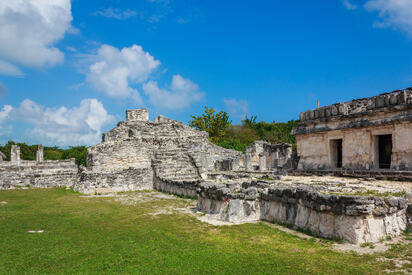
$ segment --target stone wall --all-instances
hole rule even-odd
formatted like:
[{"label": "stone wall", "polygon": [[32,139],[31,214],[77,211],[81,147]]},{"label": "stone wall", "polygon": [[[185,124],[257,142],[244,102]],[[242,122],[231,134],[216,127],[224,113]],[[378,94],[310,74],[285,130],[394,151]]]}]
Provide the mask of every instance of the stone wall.
[{"label": "stone wall", "polygon": [[18,187],[38,187],[42,188],[60,186],[72,187],[77,181],[78,171],[78,167],[75,163],[75,159],[63,160],[48,160],[44,161],[43,156],[43,146],[40,145],[37,154],[37,161],[20,160],[20,148],[16,145],[12,145],[11,152],[11,161],[4,161],[0,162],[0,189],[12,189]]},{"label": "stone wall", "polygon": [[400,235],[407,226],[407,200],[403,198],[389,197],[388,198],[322,194],[308,186],[280,185],[262,181],[254,181],[250,182],[221,184],[211,183],[204,183],[199,186],[198,210],[216,217],[221,220],[233,222],[247,222],[261,220],[284,223],[296,228],[308,230],[319,236],[329,238],[339,238],[351,243],[357,244],[367,242],[377,242],[384,237]]},{"label": "stone wall", "polygon": [[[408,89],[395,91],[368,98],[356,99],[348,102],[335,104],[308,111],[302,112],[299,117],[302,123],[314,121],[314,120],[323,121],[336,119],[339,120],[343,117],[356,117],[378,113],[380,112],[389,113],[393,111],[406,110],[410,109],[410,105],[412,104],[412,88],[406,88]],[[299,127],[295,131],[299,132]]]},{"label": "stone wall", "polygon": [[335,162],[332,141],[342,139],[342,169],[370,170],[378,169],[378,145],[377,136],[382,135],[392,135],[392,145],[391,170],[412,170],[412,116],[412,88],[401,91],[397,91],[369,98],[356,100],[344,103],[340,103],[301,113],[301,123],[291,131],[296,137],[298,155],[300,159],[298,168],[302,170],[331,169],[337,168]]},{"label": "stone wall", "polygon": [[43,158],[42,151],[43,147],[39,146],[40,149],[37,155],[38,159],[36,161],[20,160],[20,149],[17,145],[13,145],[11,151],[11,161],[4,161],[0,162],[0,189],[10,189],[18,187],[39,187],[43,188],[47,187],[64,186],[71,187],[77,182],[78,168],[74,159],[53,161],[52,160],[44,161]]},{"label": "stone wall", "polygon": [[256,141],[249,145],[246,149],[245,159],[246,165],[246,169],[249,171],[264,171],[282,169],[292,169],[292,145],[286,143],[276,144],[272,144],[268,142],[264,141]]}]

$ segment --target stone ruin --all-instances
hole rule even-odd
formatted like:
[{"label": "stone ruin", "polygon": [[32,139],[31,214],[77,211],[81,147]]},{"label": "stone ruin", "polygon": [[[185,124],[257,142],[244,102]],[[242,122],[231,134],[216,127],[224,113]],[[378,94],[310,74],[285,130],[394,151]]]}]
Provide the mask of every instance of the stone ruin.
[{"label": "stone ruin", "polygon": [[260,171],[283,170],[289,170],[293,168],[292,157],[292,145],[286,143],[276,144],[272,144],[268,142],[259,140],[254,142],[246,148],[245,161],[247,171]]},{"label": "stone ruin", "polygon": [[340,238],[351,243],[374,242],[386,236],[397,236],[406,228],[412,213],[407,196],[384,198],[372,195],[360,196],[345,194],[347,190],[337,190],[339,183],[321,187],[312,184],[282,183],[280,178],[295,168],[291,144],[272,144],[262,141],[257,141],[248,146],[245,153],[219,147],[211,143],[206,132],[198,131],[180,122],[161,116],[156,117],[153,122],[149,120],[148,109],[126,110],[126,121],[119,122],[116,127],[102,135],[102,142],[87,149],[87,167],[76,167],[74,160],[56,161],[44,161],[43,147],[39,146],[36,162],[20,160],[19,148],[13,145],[11,162],[0,162],[0,187],[4,189],[28,185],[38,187],[69,186],[82,193],[89,194],[143,190],[156,190],[184,196],[198,197],[198,210],[221,220],[232,222],[242,222],[262,220],[287,224],[294,227],[308,230],[320,236],[330,238]]},{"label": "stone ruin", "polygon": [[404,231],[411,216],[411,207],[408,208],[408,200],[404,197],[388,197],[340,195],[336,192],[336,185],[316,185],[289,183],[280,183],[278,179],[267,178],[263,179],[240,178],[222,181],[207,181],[199,185],[197,210],[212,215],[215,219],[234,223],[253,222],[261,220],[285,224],[294,228],[307,230],[320,237],[335,239],[341,239],[349,243],[358,244],[366,242],[377,242],[389,236],[398,236]]},{"label": "stone ruin", "polygon": [[64,186],[71,187],[77,182],[78,176],[78,167],[75,163],[75,159],[63,160],[44,160],[43,154],[44,156],[43,146],[39,145],[36,156],[36,160],[32,161],[28,160],[21,160],[20,155],[20,147],[12,144],[10,157],[10,161],[5,161],[6,156],[0,152],[0,157],[3,161],[0,160],[0,189],[7,189],[19,187],[27,187],[27,186],[44,188],[47,187]]},{"label": "stone ruin", "polygon": [[391,92],[368,98],[359,99],[331,105],[300,113],[300,124],[291,131],[296,136],[297,152],[300,158],[298,169],[303,171],[336,170],[350,170],[391,172],[392,171],[412,171],[412,88]]}]

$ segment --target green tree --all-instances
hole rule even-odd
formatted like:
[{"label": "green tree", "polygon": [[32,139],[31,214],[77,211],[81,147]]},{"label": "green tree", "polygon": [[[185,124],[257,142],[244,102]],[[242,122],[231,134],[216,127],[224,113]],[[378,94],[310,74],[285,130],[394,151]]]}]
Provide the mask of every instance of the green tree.
[{"label": "green tree", "polygon": [[87,148],[84,146],[77,146],[75,147],[71,147],[68,149],[64,150],[62,155],[62,159],[66,159],[75,158],[77,166],[78,165],[86,166],[86,162]]},{"label": "green tree", "polygon": [[198,130],[205,131],[209,133],[209,137],[210,141],[216,144],[220,143],[224,138],[226,134],[227,130],[231,124],[231,122],[227,113],[223,111],[216,113],[213,108],[209,108],[205,106],[204,114],[200,116],[191,116],[192,120],[188,122],[190,126]]}]

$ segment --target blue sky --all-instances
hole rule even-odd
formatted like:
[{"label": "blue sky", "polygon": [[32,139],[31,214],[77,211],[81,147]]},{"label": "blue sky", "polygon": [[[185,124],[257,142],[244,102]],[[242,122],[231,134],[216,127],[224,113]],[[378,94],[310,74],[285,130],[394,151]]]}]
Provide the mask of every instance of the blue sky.
[{"label": "blue sky", "polygon": [[124,119],[125,108],[149,107],[151,118],[160,114],[185,122],[189,120],[191,114],[201,114],[204,105],[229,112],[233,122],[238,123],[244,115],[257,115],[259,121],[286,121],[298,118],[299,112],[314,108],[318,99],[322,106],[412,86],[412,0],[291,0],[287,1],[265,0],[256,1],[178,0],[53,0],[2,0],[0,4],[0,143],[12,140],[63,146],[82,144],[90,145],[99,142],[101,133],[115,126],[117,122]]}]

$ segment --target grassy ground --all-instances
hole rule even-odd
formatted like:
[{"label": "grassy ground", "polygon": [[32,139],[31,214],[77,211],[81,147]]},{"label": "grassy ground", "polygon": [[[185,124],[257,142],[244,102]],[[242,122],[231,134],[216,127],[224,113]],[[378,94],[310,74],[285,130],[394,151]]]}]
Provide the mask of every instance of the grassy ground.
[{"label": "grassy ground", "polygon": [[[69,190],[56,189],[39,189],[0,191],[0,274],[86,273],[95,274],[131,273],[170,274],[252,274],[261,273],[302,274],[378,274],[395,268],[395,258],[402,269],[411,268],[410,263],[402,261],[412,257],[412,249],[410,245],[397,245],[385,253],[359,256],[353,253],[340,253],[330,249],[330,245],[300,238],[271,227],[263,223],[216,227],[200,222],[192,216],[178,212],[154,215],[149,214],[170,207],[186,207],[192,202],[184,199],[160,199],[128,205],[116,201],[112,198],[85,198]],[[44,230],[44,233],[28,233],[29,230]]]}]

